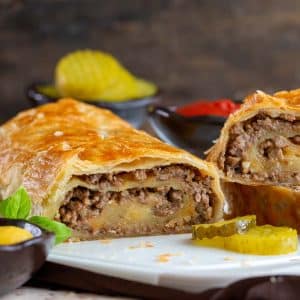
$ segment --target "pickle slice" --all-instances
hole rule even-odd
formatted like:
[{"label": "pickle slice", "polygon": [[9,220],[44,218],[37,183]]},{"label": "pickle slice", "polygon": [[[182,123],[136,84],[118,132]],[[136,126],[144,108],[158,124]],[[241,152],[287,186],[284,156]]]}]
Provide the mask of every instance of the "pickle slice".
[{"label": "pickle slice", "polygon": [[273,255],[286,254],[297,251],[298,245],[298,240],[297,231],[294,229],[286,227],[277,227],[269,225],[265,225],[263,226],[255,226],[251,228],[246,232],[241,234],[236,234],[226,237],[222,237],[218,236],[211,239],[193,240],[194,244],[209,247],[222,248],[240,253],[262,255]]},{"label": "pickle slice", "polygon": [[249,216],[238,217],[230,220],[209,224],[200,224],[192,226],[192,238],[197,239],[212,238],[218,236],[225,237],[230,236],[234,234],[241,233],[245,232],[256,225],[256,215],[247,215]]},{"label": "pickle slice", "polygon": [[37,90],[38,92],[43,94],[47,96],[52,98],[56,98],[60,97],[59,93],[58,92],[54,86],[50,85],[41,85],[37,87]]},{"label": "pickle slice", "polygon": [[247,232],[243,234],[238,235],[236,234],[230,237],[226,243],[226,248],[230,250],[235,251],[242,253],[247,253],[265,255],[287,254],[296,251],[298,247],[298,238],[297,231],[294,229],[286,227],[277,227],[269,225],[262,226],[257,226],[252,228]]},{"label": "pickle slice", "polygon": [[124,101],[153,95],[156,91],[156,86],[144,80],[138,79],[125,68],[111,55],[100,51],[84,50],[80,51],[76,51],[65,56],[58,62],[55,72],[55,84],[58,91],[62,96],[71,96],[82,100],[97,101]]},{"label": "pickle slice", "polygon": [[136,81],[137,87],[137,96],[141,98],[141,97],[150,96],[156,93],[157,92],[157,88],[155,84],[146,80],[138,78]]},{"label": "pickle slice", "polygon": [[136,79],[135,82],[135,88],[131,90],[123,83],[119,83],[116,87],[112,89],[108,89],[104,90],[101,96],[101,98],[107,100],[112,101],[116,100],[121,101],[125,99],[134,99],[143,98],[155,94],[157,90],[156,86],[152,83],[145,80],[140,79]]}]

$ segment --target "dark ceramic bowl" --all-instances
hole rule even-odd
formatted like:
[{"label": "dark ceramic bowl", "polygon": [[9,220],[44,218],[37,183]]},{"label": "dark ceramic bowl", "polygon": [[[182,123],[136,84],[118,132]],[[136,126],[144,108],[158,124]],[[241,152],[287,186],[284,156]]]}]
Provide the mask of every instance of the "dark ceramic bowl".
[{"label": "dark ceramic bowl", "polygon": [[[161,93],[159,91],[152,96],[142,98],[138,99],[133,99],[126,101],[119,102],[97,101],[83,101],[98,107],[109,109],[130,123],[135,127],[138,128],[142,125],[146,118],[147,112],[147,107],[157,102]],[[42,83],[40,82],[31,84],[26,90],[26,95],[33,105],[35,106],[52,102],[55,102],[59,98],[50,97],[44,94],[39,91],[38,87],[42,85],[47,85],[47,83]]]},{"label": "dark ceramic bowl", "polygon": [[200,157],[205,157],[204,152],[212,146],[215,139],[217,139],[224,124],[226,117],[211,115],[187,117],[176,113],[175,109],[171,108],[156,106],[152,106],[148,108],[149,121],[152,127],[155,132],[160,139],[168,143],[188,151]]},{"label": "dark ceramic bowl", "polygon": [[23,228],[31,232],[34,237],[26,241],[12,245],[0,246],[0,296],[19,287],[31,278],[32,274],[38,270],[43,265],[51,247],[54,245],[54,234],[43,230],[39,227],[23,220],[10,219],[0,218],[0,226],[15,226]]}]

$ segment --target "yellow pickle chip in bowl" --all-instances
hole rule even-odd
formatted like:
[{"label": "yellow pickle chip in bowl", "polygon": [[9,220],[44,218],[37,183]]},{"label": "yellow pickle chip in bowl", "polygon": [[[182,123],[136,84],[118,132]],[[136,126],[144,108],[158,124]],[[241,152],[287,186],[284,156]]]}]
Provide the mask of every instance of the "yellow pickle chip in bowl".
[{"label": "yellow pickle chip in bowl", "polygon": [[137,78],[118,62],[118,60],[111,55],[100,51],[88,50],[79,50],[71,53],[61,58],[56,67],[55,74],[55,83],[57,91],[63,96],[71,96],[80,99],[94,101],[98,100],[105,101],[122,101],[154,95],[157,89],[155,85],[147,81]]}]

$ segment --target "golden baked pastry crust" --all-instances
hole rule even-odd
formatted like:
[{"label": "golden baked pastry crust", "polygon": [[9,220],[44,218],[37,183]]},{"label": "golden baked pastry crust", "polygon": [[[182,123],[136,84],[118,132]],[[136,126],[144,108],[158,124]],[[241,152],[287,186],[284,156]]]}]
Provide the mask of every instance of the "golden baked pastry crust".
[{"label": "golden baked pastry crust", "polygon": [[277,186],[250,186],[228,182],[223,184],[223,190],[226,197],[226,209],[224,213],[224,218],[229,219],[239,216],[251,214],[255,214],[257,218],[257,222],[259,225],[270,224],[276,226],[286,226],[296,228],[300,234],[300,191],[297,191],[283,187]]},{"label": "golden baked pastry crust", "polygon": [[[228,151],[231,141],[231,131],[237,124],[247,124],[259,116],[266,116],[266,123],[270,121],[278,119],[292,122],[297,121],[296,136],[300,134],[299,130],[300,110],[300,89],[289,91],[281,91],[276,93],[272,96],[260,91],[256,92],[245,99],[243,104],[239,110],[229,116],[221,132],[220,136],[213,147],[207,151],[207,160],[218,165],[220,172],[222,178],[227,181],[236,182],[252,185],[265,184],[277,184],[289,186],[297,186],[300,179],[300,172],[299,179],[295,179],[291,184],[283,179],[272,179],[272,174],[270,174],[274,168],[276,163],[281,163],[289,168],[294,168],[294,175],[297,176],[297,172],[300,171],[299,164],[299,146],[288,142],[291,132],[286,137],[287,149],[286,153],[281,154],[281,158],[276,161],[270,162],[269,166],[265,165],[260,155],[255,143],[251,144],[251,139],[248,140],[248,147],[252,149],[252,156],[243,154],[242,160],[247,159],[243,166],[238,165],[239,172],[226,170],[226,157],[231,155]],[[270,167],[269,173],[264,175],[265,177],[255,178],[258,176],[240,176],[238,172],[247,174],[248,170],[244,171],[243,167],[250,169],[251,173],[251,167],[259,169],[268,172],[267,168]],[[277,133],[273,132],[269,138],[274,139],[277,137],[284,136],[279,130]],[[262,124],[260,119],[256,124],[257,129]],[[236,131],[232,136],[237,135]],[[285,158],[285,155],[290,156]]]},{"label": "golden baked pastry crust", "polygon": [[54,219],[68,191],[70,180],[75,176],[98,174],[128,172],[138,169],[150,169],[154,167],[175,164],[184,164],[200,170],[201,174],[212,177],[212,188],[215,195],[215,200],[213,204],[212,220],[217,220],[222,216],[223,196],[220,186],[218,174],[213,164],[203,161],[184,151],[170,146],[149,135],[142,131],[136,130],[108,110],[101,109],[70,99],[63,99],[55,103],[49,104],[22,112],[6,123],[0,129],[0,171],[1,175],[0,188],[0,197],[5,198],[22,185],[28,190],[33,202],[32,215],[43,215]]}]

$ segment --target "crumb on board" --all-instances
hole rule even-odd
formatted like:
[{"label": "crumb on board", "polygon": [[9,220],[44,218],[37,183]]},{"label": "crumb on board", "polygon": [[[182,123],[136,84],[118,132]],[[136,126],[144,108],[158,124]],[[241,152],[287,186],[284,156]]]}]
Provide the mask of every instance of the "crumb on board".
[{"label": "crumb on board", "polygon": [[98,241],[102,244],[109,244],[113,241],[110,239],[102,239]]},{"label": "crumb on board", "polygon": [[175,256],[179,256],[182,254],[178,253],[174,254],[170,253],[165,253],[158,255],[156,259],[156,261],[160,263],[164,263],[169,262],[170,258]]},{"label": "crumb on board", "polygon": [[233,261],[234,259],[234,258],[229,256],[225,256],[224,259],[224,261]]},{"label": "crumb on board", "polygon": [[130,246],[127,248],[132,249],[147,248],[152,248],[155,246],[150,242],[147,241],[143,241],[141,242],[137,245]]},{"label": "crumb on board", "polygon": [[67,243],[80,242],[81,241],[80,238],[76,237],[71,237],[69,238],[64,242]]}]

